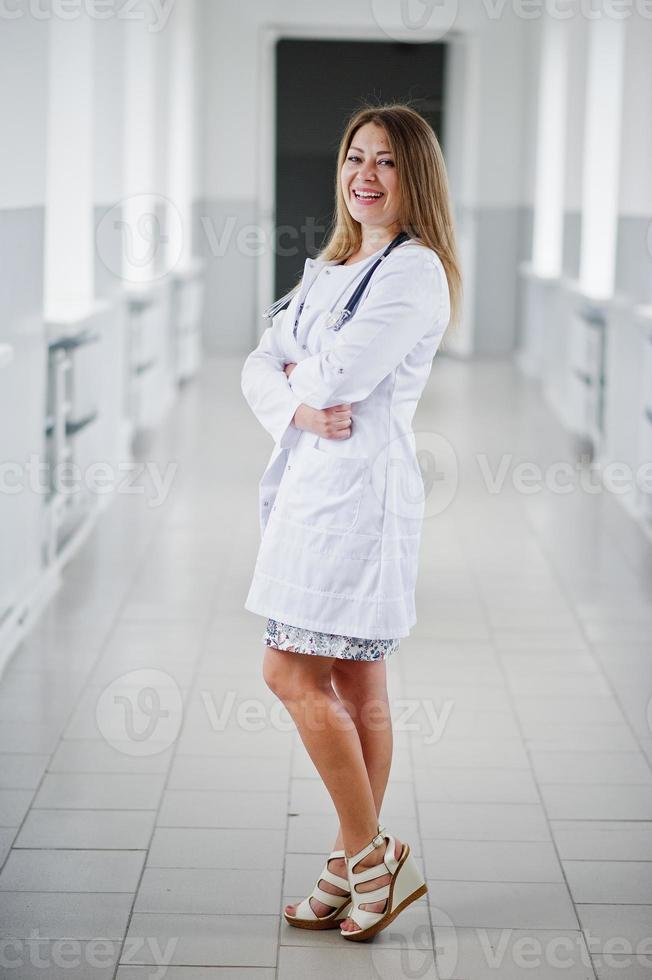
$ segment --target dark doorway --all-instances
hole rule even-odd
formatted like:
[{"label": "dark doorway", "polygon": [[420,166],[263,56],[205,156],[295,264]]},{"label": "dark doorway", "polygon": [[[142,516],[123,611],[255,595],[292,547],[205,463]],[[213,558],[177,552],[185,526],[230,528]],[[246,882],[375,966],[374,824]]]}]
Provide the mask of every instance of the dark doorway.
[{"label": "dark doorway", "polygon": [[317,254],[330,227],[333,216],[336,154],[341,133],[348,115],[365,101],[373,103],[407,101],[429,121],[441,142],[446,48],[444,43],[413,44],[394,42],[283,39],[277,43],[276,138],[276,239],[275,292],[276,298],[291,288],[301,275],[306,258]]}]

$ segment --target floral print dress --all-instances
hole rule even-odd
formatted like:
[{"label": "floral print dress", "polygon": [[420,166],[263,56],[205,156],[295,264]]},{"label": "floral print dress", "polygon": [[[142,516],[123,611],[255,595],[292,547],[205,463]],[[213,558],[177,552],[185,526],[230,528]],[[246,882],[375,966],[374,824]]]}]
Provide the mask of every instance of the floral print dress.
[{"label": "floral print dress", "polygon": [[265,631],[262,638],[265,645],[281,650],[360,661],[374,661],[386,659],[397,650],[400,642],[398,638],[379,639],[360,638],[318,631],[294,626],[268,618]]}]

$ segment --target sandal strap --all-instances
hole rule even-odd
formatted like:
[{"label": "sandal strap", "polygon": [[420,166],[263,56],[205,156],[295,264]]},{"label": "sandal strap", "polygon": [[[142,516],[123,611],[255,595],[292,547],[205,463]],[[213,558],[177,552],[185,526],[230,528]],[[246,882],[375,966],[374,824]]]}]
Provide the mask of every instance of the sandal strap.
[{"label": "sandal strap", "polygon": [[347,916],[352,919],[358,927],[362,930],[366,929],[375,924],[382,918],[385,913],[373,912],[353,905]]},{"label": "sandal strap", "polygon": [[326,867],[317,882],[317,888],[320,880],[324,880],[335,886],[350,892],[350,885],[348,878],[338,875],[331,871]]},{"label": "sandal strap", "polygon": [[386,833],[385,828],[379,826],[379,831],[369,844],[364,847],[354,855],[350,857],[346,857],[346,861],[350,868],[355,866],[358,862],[372,852],[383,843],[385,836],[389,836]]},{"label": "sandal strap", "polygon": [[356,906],[369,903],[374,903],[383,901],[389,898],[390,888],[390,884],[387,883],[372,891],[361,893],[356,893],[356,898],[352,900]]},{"label": "sandal strap", "polygon": [[324,904],[330,905],[331,909],[325,916],[317,916],[310,903],[310,898],[312,895],[307,898],[305,898],[297,905],[294,918],[312,921],[319,921],[333,914],[335,910],[340,911],[344,905],[350,901],[349,896],[341,897],[339,896],[327,895],[328,901],[324,901]]},{"label": "sandal strap", "polygon": [[[390,871],[386,866],[384,861],[382,861],[378,864],[367,868],[365,868],[359,872],[352,872],[351,877],[354,887],[360,884],[374,879],[386,874]],[[351,890],[351,885],[348,886]]]},{"label": "sandal strap", "polygon": [[350,901],[350,894],[348,893],[343,896],[334,895],[325,891],[316,885],[310,897],[314,898],[326,905],[338,908],[345,902]]}]

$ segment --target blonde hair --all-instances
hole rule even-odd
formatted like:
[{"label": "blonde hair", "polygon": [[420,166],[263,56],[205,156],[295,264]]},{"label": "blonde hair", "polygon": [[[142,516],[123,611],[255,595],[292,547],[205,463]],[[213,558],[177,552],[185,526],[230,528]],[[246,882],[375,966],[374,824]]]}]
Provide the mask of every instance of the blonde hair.
[{"label": "blonde hair", "polygon": [[361,225],[350,214],[341,188],[340,175],[354,135],[361,126],[371,122],[385,130],[396,167],[400,196],[398,222],[411,238],[434,250],[441,260],[448,282],[451,310],[451,323],[455,323],[460,315],[462,296],[462,282],[454,229],[446,166],[438,139],[429,123],[416,111],[403,102],[376,106],[366,105],[354,112],[345,126],[338,152],[335,179],[336,208],[332,227],[326,244],[319,253],[318,259],[343,261],[359,250],[362,239]]}]

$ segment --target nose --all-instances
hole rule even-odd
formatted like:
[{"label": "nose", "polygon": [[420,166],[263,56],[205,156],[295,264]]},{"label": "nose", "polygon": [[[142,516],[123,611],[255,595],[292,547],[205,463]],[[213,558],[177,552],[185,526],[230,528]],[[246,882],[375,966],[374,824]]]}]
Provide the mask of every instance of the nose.
[{"label": "nose", "polygon": [[360,175],[362,179],[366,180],[370,178],[375,179],[375,171],[376,167],[375,162],[370,162],[363,166],[361,170]]}]

